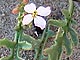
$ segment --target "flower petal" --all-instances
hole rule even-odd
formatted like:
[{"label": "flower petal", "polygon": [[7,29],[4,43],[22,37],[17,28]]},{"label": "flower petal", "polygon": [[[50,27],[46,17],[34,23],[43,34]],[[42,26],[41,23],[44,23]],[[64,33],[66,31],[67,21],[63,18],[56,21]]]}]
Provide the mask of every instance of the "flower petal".
[{"label": "flower petal", "polygon": [[30,3],[32,4],[28,4],[24,6],[24,10],[29,13],[33,13],[36,9],[36,7],[34,3]]},{"label": "flower petal", "polygon": [[44,29],[46,25],[46,21],[41,17],[40,16],[36,16],[36,18],[34,18],[34,22],[35,26],[37,26],[41,28],[43,30]]},{"label": "flower petal", "polygon": [[42,6],[41,6],[37,9],[38,15],[44,16],[48,16],[51,12],[51,11],[50,7],[46,7],[46,8]]},{"label": "flower petal", "polygon": [[26,15],[23,17],[22,25],[23,24],[24,25],[28,25],[33,19],[32,15],[30,14]]}]

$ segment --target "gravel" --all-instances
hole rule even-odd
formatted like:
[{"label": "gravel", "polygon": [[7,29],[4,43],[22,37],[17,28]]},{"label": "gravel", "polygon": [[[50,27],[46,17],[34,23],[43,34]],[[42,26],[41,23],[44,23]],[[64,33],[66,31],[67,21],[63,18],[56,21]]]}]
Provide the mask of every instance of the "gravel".
[{"label": "gravel", "polygon": [[[17,22],[16,19],[17,15],[12,14],[11,11],[18,3],[19,5],[19,1],[17,0],[0,0],[0,39],[3,38],[7,38],[13,41],[14,37],[14,31],[15,33],[14,28]],[[63,16],[61,12],[61,9],[67,9],[68,8],[68,4],[67,0],[30,0],[30,2],[34,2],[37,6],[43,5],[44,6],[51,6],[52,12],[50,16],[50,18],[59,19],[63,19]],[[77,30],[77,31],[79,35],[79,40],[80,38],[80,2],[74,2],[75,4],[75,8],[73,18],[74,19],[77,21],[77,25],[73,27]],[[73,53],[70,57],[66,56],[65,52],[62,57],[63,60],[80,60],[80,44],[79,42],[78,46],[73,48]],[[28,57],[29,58],[33,58],[34,51],[26,51],[22,50],[20,53],[21,57],[25,58],[25,60],[28,60]],[[2,47],[0,49],[0,57],[6,56],[10,54],[9,52],[10,50],[6,48]],[[29,60],[33,60],[34,59],[29,59]]]}]

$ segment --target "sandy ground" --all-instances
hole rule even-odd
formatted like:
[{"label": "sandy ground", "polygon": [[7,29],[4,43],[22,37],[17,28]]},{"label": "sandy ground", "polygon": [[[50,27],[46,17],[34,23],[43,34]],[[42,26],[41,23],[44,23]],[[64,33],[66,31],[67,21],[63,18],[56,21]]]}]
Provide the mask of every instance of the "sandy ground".
[{"label": "sandy ground", "polygon": [[[17,15],[12,14],[11,11],[15,6],[19,3],[18,0],[0,0],[0,39],[3,38],[7,38],[11,40],[15,39],[14,38],[14,31],[15,33],[14,28],[17,22],[16,19]],[[33,3],[37,4],[37,6],[41,5],[46,6],[51,6],[52,11],[51,15],[52,13],[51,18],[58,19],[62,19],[63,17],[62,12],[61,14],[61,9],[67,9],[68,5],[67,0],[30,0],[30,2],[35,2]],[[80,3],[78,2],[74,2],[75,4],[75,9],[74,13],[73,18],[74,19],[77,21],[77,25],[73,27],[77,30],[77,31],[79,35],[79,40],[80,38]],[[64,53],[62,59],[65,60],[80,60],[80,44],[76,47],[74,47],[73,52],[73,54],[69,57],[67,57]],[[24,52],[26,53],[22,52],[24,54],[20,55],[24,58],[25,58],[25,60],[27,60],[29,58],[31,58],[30,60],[32,60],[32,58],[30,57],[34,57],[30,55],[31,53],[32,55],[33,53],[33,51],[26,51]],[[0,49],[0,57],[5,56],[8,54],[11,54],[7,52],[9,51],[6,47],[6,49],[2,47]],[[29,53],[30,56],[28,56],[27,52],[28,53],[31,52],[30,54]]]}]

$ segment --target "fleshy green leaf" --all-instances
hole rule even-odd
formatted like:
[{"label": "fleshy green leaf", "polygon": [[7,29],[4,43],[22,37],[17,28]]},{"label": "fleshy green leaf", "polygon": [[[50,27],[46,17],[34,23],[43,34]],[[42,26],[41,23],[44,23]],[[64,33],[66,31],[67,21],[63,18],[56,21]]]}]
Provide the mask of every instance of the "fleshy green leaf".
[{"label": "fleshy green leaf", "polygon": [[14,60],[13,56],[11,54],[10,56],[4,57],[3,56],[0,60]]},{"label": "fleshy green leaf", "polygon": [[71,55],[72,49],[72,43],[67,36],[66,33],[64,33],[63,38],[64,38],[63,43],[66,49],[67,53],[67,55]]},{"label": "fleshy green leaf", "polygon": [[70,15],[68,10],[64,9],[63,8],[62,12],[65,18],[68,19],[70,18]]},{"label": "fleshy green leaf", "polygon": [[22,36],[22,40],[20,41],[25,41],[31,44],[32,44],[33,48],[34,47],[39,45],[41,41],[39,39],[37,40],[34,38],[26,34],[23,34]]},{"label": "fleshy green leaf", "polygon": [[50,48],[46,49],[45,50],[48,55],[48,60],[59,60],[62,52],[62,39],[60,37],[57,43],[56,41],[56,44],[51,46]]},{"label": "fleshy green leaf", "polygon": [[76,20],[71,20],[71,23],[77,25],[77,24]]},{"label": "fleshy green leaf", "polygon": [[33,47],[32,46],[30,43],[26,42],[20,42],[18,43],[20,48],[27,50],[29,50]]},{"label": "fleshy green leaf", "polygon": [[76,31],[71,27],[69,27],[69,31],[70,33],[71,39],[74,45],[77,45],[79,40],[78,41],[78,36]]},{"label": "fleshy green leaf", "polygon": [[69,11],[71,18],[73,13],[74,7],[73,0],[69,0]]},{"label": "fleshy green leaf", "polygon": [[51,19],[48,21],[50,25],[61,27],[65,26],[67,23],[67,21],[65,20],[57,20]]},{"label": "fleshy green leaf", "polygon": [[11,55],[10,55],[6,57],[2,57],[1,60],[14,60],[13,55],[13,51],[12,51],[16,44],[16,42],[11,41],[7,39],[0,39],[0,46],[6,46],[6,47],[11,49]]},{"label": "fleshy green leaf", "polygon": [[51,30],[48,30],[47,35],[48,33],[48,38],[54,36],[55,34],[56,33]]},{"label": "fleshy green leaf", "polygon": [[9,48],[14,48],[14,47],[16,43],[16,42],[11,41],[7,39],[0,39],[0,46],[5,46]]},{"label": "fleshy green leaf", "polygon": [[31,43],[35,41],[35,38],[31,37],[30,35],[24,34],[22,36],[22,40],[20,41],[28,41],[26,42]]},{"label": "fleshy green leaf", "polygon": [[[45,49],[45,50],[48,55],[48,60],[59,60],[62,52],[62,46],[63,38],[63,34],[64,32],[63,31],[59,29],[56,36],[55,41],[56,43],[49,48]],[[60,35],[61,35],[61,36],[60,37]]]}]

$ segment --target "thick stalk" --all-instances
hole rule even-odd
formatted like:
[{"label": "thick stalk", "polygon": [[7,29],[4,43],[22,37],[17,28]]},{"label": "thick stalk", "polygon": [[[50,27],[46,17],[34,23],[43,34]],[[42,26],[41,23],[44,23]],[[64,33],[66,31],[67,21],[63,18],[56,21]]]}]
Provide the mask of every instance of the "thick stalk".
[{"label": "thick stalk", "polygon": [[15,35],[15,39],[14,39],[16,42],[16,44],[12,51],[13,51],[13,56],[15,59],[16,60],[20,60],[18,56],[19,47],[18,44],[21,39],[23,31],[22,30],[22,25],[21,27],[22,23],[22,20],[23,16],[22,16],[24,12],[23,7],[24,9],[24,4],[23,3],[21,4],[20,5],[19,9],[20,11],[17,18],[18,22],[16,29]]},{"label": "thick stalk", "polygon": [[19,13],[18,19],[18,23],[17,27],[19,28],[16,28],[15,37],[16,44],[14,50],[13,51],[15,52],[14,56],[15,60],[19,60],[18,54],[19,48],[18,44],[22,36],[22,30],[21,23],[22,25],[21,21],[20,16],[21,18],[22,13]]},{"label": "thick stalk", "polygon": [[18,44],[21,38],[22,34],[22,30],[18,31],[16,31],[16,35],[17,34],[15,39],[16,39],[15,51],[15,56],[16,60],[19,60],[18,55],[19,48]]},{"label": "thick stalk", "polygon": [[18,33],[20,32],[16,31],[15,34],[15,38],[16,44],[13,50],[14,55],[14,59],[18,60],[17,56],[17,52],[18,44],[18,40],[19,34]]}]

